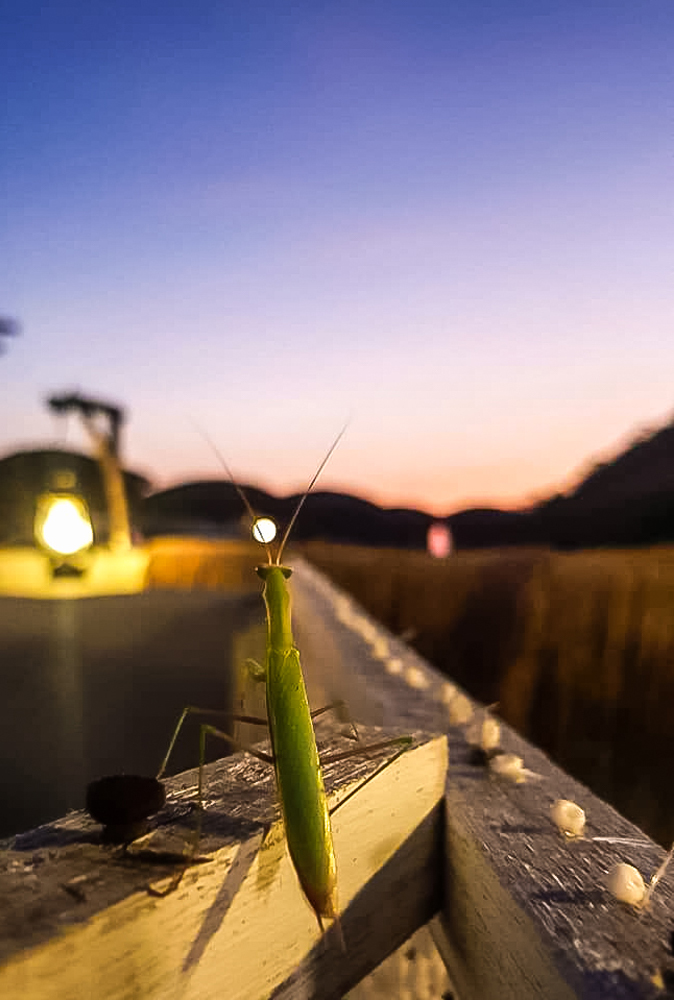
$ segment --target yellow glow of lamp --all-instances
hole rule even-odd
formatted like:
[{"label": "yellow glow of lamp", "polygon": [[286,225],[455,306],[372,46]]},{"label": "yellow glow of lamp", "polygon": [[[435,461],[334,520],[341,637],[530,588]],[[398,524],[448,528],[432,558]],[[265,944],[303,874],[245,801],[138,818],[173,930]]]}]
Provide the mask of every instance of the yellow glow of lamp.
[{"label": "yellow glow of lamp", "polygon": [[277,533],[277,526],[273,519],[266,517],[258,517],[255,521],[252,527],[252,535],[254,540],[262,544],[268,544],[273,541]]},{"label": "yellow glow of lamp", "polygon": [[93,529],[86,505],[79,496],[70,494],[48,494],[39,499],[35,523],[35,535],[40,544],[59,556],[70,556],[89,548],[93,542]]}]

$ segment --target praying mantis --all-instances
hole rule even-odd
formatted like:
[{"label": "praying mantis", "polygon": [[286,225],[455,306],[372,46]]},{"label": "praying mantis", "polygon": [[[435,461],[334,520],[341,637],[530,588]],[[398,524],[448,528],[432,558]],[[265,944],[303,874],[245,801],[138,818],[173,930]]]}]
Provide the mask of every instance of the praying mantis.
[{"label": "praying mantis", "polygon": [[[262,595],[266,610],[267,633],[265,663],[252,665],[256,678],[265,681],[267,720],[258,720],[242,717],[245,721],[265,722],[269,729],[272,754],[249,750],[258,758],[273,764],[289,853],[302,890],[317,919],[321,933],[326,919],[335,920],[343,947],[337,895],[337,872],[329,809],[313,725],[313,717],[326,709],[311,714],[298,650],[295,644],[292,628],[291,597],[288,582],[293,570],[282,562],[283,553],[301,508],[345,432],[343,428],[325,456],[297,505],[275,555],[269,542],[264,542],[268,562],[257,567],[256,572],[263,582]],[[379,750],[386,746],[397,745],[402,748],[375,771],[370,780],[408,748],[412,741],[411,737],[398,737],[327,758],[324,763],[369,750]],[[205,736],[215,735],[238,747],[237,740],[212,725],[205,724],[200,727],[200,762],[198,791],[199,805],[202,809],[202,775],[205,756]],[[234,478],[226,462],[210,442],[247,510],[256,539],[264,541],[260,533],[255,533],[257,519],[247,497]],[[162,777],[181,728],[188,714],[206,714],[206,710],[189,706],[182,712],[157,777]]]}]

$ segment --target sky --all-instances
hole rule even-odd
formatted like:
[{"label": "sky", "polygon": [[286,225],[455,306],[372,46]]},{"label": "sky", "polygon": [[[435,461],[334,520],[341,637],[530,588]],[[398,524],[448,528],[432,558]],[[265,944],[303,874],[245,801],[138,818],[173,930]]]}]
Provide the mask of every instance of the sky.
[{"label": "sky", "polygon": [[673,269],[674,231],[674,4],[669,0],[530,0],[414,0],[353,0],[132,2],[3,0],[0,22],[0,312],[21,322],[21,336],[6,339],[0,361],[0,455],[35,446],[89,447],[83,429],[50,415],[43,400],[51,392],[74,389],[125,405],[124,463],[160,487],[222,473],[199,428],[214,440],[240,479],[282,494],[303,488],[346,420],[351,421],[320,482],[391,506],[410,505],[441,515],[478,503],[518,507],[570,486],[595,460],[614,453],[641,429],[670,421],[674,407]]}]

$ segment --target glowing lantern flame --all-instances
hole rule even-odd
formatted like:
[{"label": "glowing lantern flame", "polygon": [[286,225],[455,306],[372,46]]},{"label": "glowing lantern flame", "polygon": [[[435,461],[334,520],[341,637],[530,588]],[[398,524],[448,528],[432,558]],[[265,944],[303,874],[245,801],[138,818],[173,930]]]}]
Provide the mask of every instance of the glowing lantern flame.
[{"label": "glowing lantern flame", "polygon": [[262,544],[268,544],[272,542],[277,533],[277,527],[275,523],[271,518],[265,517],[259,517],[254,522],[252,530],[252,535],[254,540]]},{"label": "glowing lantern flame", "polygon": [[40,525],[37,530],[38,540],[59,555],[67,556],[87,548],[93,543],[93,530],[84,503],[76,497],[52,497],[45,501]]}]

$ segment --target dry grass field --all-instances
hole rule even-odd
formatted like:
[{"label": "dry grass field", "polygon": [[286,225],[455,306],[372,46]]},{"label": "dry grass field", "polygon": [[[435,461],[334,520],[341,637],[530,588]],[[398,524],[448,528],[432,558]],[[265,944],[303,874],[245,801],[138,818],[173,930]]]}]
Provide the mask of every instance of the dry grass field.
[{"label": "dry grass field", "polygon": [[303,554],[393,631],[411,635],[411,644],[435,665],[485,703],[499,702],[502,717],[665,846],[674,841],[674,798],[670,778],[674,757],[674,547],[639,550],[597,550],[566,554],[531,549],[460,553],[438,561],[423,553],[310,543],[302,547]]},{"label": "dry grass field", "polygon": [[148,560],[144,584],[145,589],[185,589],[222,590],[246,593],[259,591],[259,581],[253,570],[260,559],[260,546],[252,541],[246,542],[239,540],[210,540],[180,536],[151,538],[146,544]]}]

